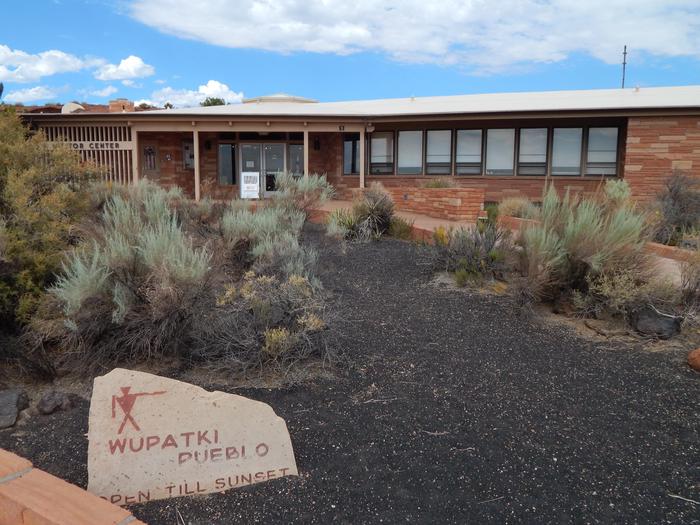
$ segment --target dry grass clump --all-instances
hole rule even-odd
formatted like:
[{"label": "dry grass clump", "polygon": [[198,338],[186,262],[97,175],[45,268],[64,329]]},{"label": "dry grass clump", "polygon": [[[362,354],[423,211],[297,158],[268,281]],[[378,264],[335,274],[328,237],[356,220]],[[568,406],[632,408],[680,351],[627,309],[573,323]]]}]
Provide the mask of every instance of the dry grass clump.
[{"label": "dry grass clump", "polygon": [[698,231],[700,231],[700,180],[678,171],[673,173],[667,180],[664,189],[658,196],[653,205],[653,220],[655,227],[655,240],[663,244],[676,245],[682,244],[683,238],[687,235],[698,237]]},{"label": "dry grass clump", "polygon": [[270,367],[285,370],[299,362],[313,356],[332,361],[334,353],[329,343],[328,314],[325,304],[317,288],[306,277],[291,275],[285,279],[248,272],[241,283],[228,285],[217,301],[216,309],[208,311],[196,321],[198,328],[193,332],[192,351],[191,357],[197,361],[206,361],[205,366],[215,369],[244,371]]},{"label": "dry grass clump", "polygon": [[507,216],[530,219],[537,219],[539,215],[539,211],[538,207],[525,197],[507,197],[498,204],[498,216]]}]

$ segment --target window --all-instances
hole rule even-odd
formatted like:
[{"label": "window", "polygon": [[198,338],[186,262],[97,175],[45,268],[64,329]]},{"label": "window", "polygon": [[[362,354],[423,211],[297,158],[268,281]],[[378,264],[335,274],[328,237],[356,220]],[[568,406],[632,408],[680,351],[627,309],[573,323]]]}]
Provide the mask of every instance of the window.
[{"label": "window", "polygon": [[343,172],[345,175],[358,174],[360,170],[360,151],[359,134],[346,134],[344,138],[343,161]]},{"label": "window", "polygon": [[156,160],[156,149],[152,146],[148,145],[143,148],[143,169],[149,171],[154,171],[157,169]]},{"label": "window", "polygon": [[513,175],[514,157],[515,129],[487,129],[486,160],[486,175]]},{"label": "window", "polygon": [[426,174],[444,174],[449,175],[451,172],[451,154],[452,130],[432,130],[427,132]]},{"label": "window", "polygon": [[370,143],[371,147],[370,166],[370,172],[373,174],[393,174],[394,168],[394,141],[393,132],[376,132],[372,134]]},{"label": "window", "polygon": [[194,149],[193,142],[189,141],[183,141],[182,146],[183,161],[183,165],[184,169],[194,170]]},{"label": "window", "polygon": [[553,133],[552,156],[552,176],[577,176],[581,174],[581,160],[582,132],[582,128],[554,128]]},{"label": "window", "polygon": [[618,128],[614,127],[590,127],[588,137],[586,175],[616,175],[617,169],[617,154]]},{"label": "window", "polygon": [[422,174],[423,144],[423,131],[399,131],[398,136],[398,174]]},{"label": "window", "polygon": [[546,175],[547,144],[547,128],[522,128],[520,132],[518,163],[518,175]]},{"label": "window", "polygon": [[304,174],[304,146],[301,144],[289,144],[288,147],[288,157],[287,171],[295,175]]},{"label": "window", "polygon": [[219,154],[218,165],[218,183],[221,185],[232,185],[236,184],[235,159],[235,146],[232,144],[219,144],[218,149]]},{"label": "window", "polygon": [[457,130],[456,157],[456,175],[480,175],[482,171],[482,130]]}]

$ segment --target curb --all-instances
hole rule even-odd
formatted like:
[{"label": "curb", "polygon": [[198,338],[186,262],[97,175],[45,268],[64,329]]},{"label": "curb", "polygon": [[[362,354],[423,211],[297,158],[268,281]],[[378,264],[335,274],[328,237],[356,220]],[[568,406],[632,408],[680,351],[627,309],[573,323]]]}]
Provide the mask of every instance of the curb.
[{"label": "curb", "polygon": [[126,510],[80,488],[34,467],[31,462],[6,450],[0,449],[0,525],[145,525]]}]

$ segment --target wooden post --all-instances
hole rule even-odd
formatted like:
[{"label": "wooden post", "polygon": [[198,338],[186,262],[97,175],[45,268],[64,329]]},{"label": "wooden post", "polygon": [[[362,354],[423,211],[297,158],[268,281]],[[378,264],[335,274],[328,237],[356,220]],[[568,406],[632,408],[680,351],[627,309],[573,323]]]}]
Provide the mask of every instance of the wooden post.
[{"label": "wooden post", "polygon": [[309,132],[306,130],[304,130],[303,135],[303,139],[304,171],[304,176],[308,178],[309,172]]},{"label": "wooden post", "polygon": [[360,133],[359,145],[360,149],[360,160],[359,175],[360,173],[359,185],[360,189],[365,187],[365,135],[365,131],[364,126]]},{"label": "wooden post", "polygon": [[139,182],[140,148],[138,138],[138,131],[132,128],[132,139],[133,143],[132,156],[132,179],[133,184],[137,184]]},{"label": "wooden post", "polygon": [[193,132],[194,166],[194,171],[195,201],[200,201],[200,166],[199,143],[199,133],[196,129]]}]

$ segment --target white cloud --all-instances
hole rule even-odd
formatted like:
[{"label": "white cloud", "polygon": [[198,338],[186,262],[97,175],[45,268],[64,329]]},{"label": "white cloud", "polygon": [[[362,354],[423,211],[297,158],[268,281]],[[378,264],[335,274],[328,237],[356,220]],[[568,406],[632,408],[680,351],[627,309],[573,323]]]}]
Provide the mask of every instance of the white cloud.
[{"label": "white cloud", "polygon": [[208,97],[216,97],[224,99],[228,103],[237,103],[241,102],[244,96],[242,92],[234,92],[225,84],[215,80],[210,80],[205,84],[199,86],[197,90],[175,89],[171,87],[167,87],[154,91],[149,99],[139,100],[136,104],[145,103],[162,107],[165,103],[169,102],[176,107],[192,107],[197,106]]},{"label": "white cloud", "polygon": [[146,64],[140,57],[131,55],[124,59],[118,64],[110,64],[104,58],[86,57],[82,58],[59,50],[50,50],[32,54],[0,44],[0,81],[19,83],[35,82],[45,77],[63,73],[78,72],[85,69],[94,70],[94,77],[100,80],[121,80],[125,83],[131,79],[149,76],[155,73],[153,66]]},{"label": "white cloud", "polygon": [[58,50],[50,50],[35,54],[30,54],[20,50],[12,49],[5,45],[0,44],[0,81],[23,83],[28,82],[34,82],[44,77],[60,73],[75,72],[89,66],[91,62]]},{"label": "white cloud", "polygon": [[5,101],[11,103],[25,103],[45,100],[54,98],[57,96],[57,92],[50,88],[45,86],[35,86],[35,87],[11,91],[4,97]]},{"label": "white cloud", "polygon": [[305,0],[240,0],[234,9],[226,2],[219,0],[200,0],[193,10],[191,0],[131,0],[131,15],[143,23],[170,34],[226,47],[262,49],[284,53],[303,51],[343,54],[375,50],[401,61],[455,64],[479,71],[497,71],[524,64],[560,61],[573,53],[584,53],[610,64],[619,62],[622,46],[627,44],[631,52],[662,56],[700,56],[700,11],[697,0],[529,0],[442,0],[438,2],[381,0],[327,0],[323,2],[309,2]]},{"label": "white cloud", "polygon": [[120,61],[119,65],[111,64],[105,64],[99,67],[95,73],[95,78],[102,80],[121,80],[148,77],[156,72],[153,66],[147,64],[138,56],[131,55]]},{"label": "white cloud", "polygon": [[100,97],[108,97],[116,93],[118,90],[117,88],[111,85],[109,85],[105,87],[105,88],[97,90],[91,91],[89,94],[93,96]]}]

